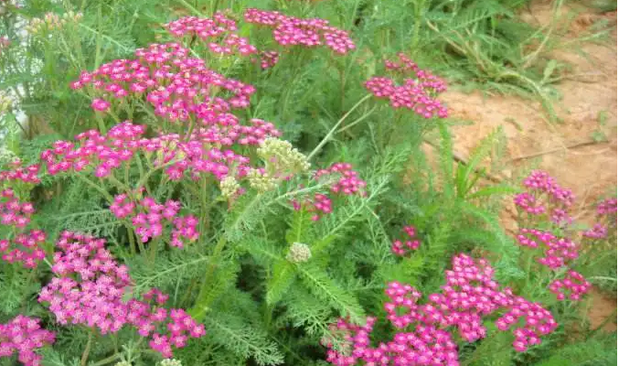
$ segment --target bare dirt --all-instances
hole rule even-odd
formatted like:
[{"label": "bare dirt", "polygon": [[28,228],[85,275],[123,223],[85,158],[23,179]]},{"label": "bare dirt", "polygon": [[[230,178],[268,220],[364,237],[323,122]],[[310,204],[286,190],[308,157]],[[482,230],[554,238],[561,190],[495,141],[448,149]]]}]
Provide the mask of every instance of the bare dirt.
[{"label": "bare dirt", "polygon": [[610,332],[617,330],[617,319],[607,319],[610,317],[617,307],[617,300],[608,297],[600,291],[595,289],[591,291],[590,302],[591,300],[591,305],[588,309],[587,314],[591,324],[591,328],[595,329],[604,324],[603,329]]},{"label": "bare dirt", "polygon": [[[592,210],[589,206],[616,188],[617,182],[617,51],[616,32],[614,28],[606,44],[581,43],[581,54],[569,47],[559,47],[548,56],[570,65],[570,71],[565,78],[554,86],[562,97],[553,106],[561,122],[551,123],[537,99],[525,99],[515,96],[486,96],[478,91],[468,94],[453,89],[443,94],[441,99],[445,101],[453,118],[473,121],[472,125],[457,126],[453,129],[455,151],[462,156],[467,156],[480,140],[501,125],[508,139],[507,156],[514,161],[509,165],[513,168],[531,163],[532,157],[520,159],[537,153],[540,164],[536,167],[550,173],[560,184],[573,190],[577,198],[578,208],[575,214],[582,219],[588,219]],[[565,18],[570,20],[564,41],[569,45],[581,37],[589,36],[592,26],[598,22],[616,25],[616,12],[601,14],[583,9],[565,7],[561,8],[563,14],[574,14],[577,10],[581,15]],[[588,315],[594,327],[600,324],[616,309],[616,301],[605,298],[599,291],[594,291],[591,308]],[[524,22],[545,25],[554,17],[550,1],[533,1],[532,7],[521,15]],[[594,141],[594,132],[606,137],[606,141],[575,147],[570,146]],[[603,327],[608,330],[616,330],[615,321]],[[504,222],[509,231],[512,222],[506,217]],[[430,146],[425,146],[425,151],[429,156],[433,150]],[[508,168],[504,175],[511,175]]]}]

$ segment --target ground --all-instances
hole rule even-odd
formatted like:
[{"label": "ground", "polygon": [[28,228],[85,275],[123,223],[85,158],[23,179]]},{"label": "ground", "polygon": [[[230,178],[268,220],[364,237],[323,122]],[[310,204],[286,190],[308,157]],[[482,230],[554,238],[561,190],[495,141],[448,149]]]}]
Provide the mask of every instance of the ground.
[{"label": "ground", "polygon": [[[569,74],[555,86],[562,96],[553,106],[562,122],[552,123],[537,99],[525,99],[515,96],[487,96],[478,91],[467,94],[453,88],[442,95],[452,117],[473,122],[473,124],[454,127],[453,131],[456,151],[460,156],[468,156],[470,150],[477,146],[479,140],[497,127],[502,126],[508,138],[507,154],[511,161],[511,168],[524,164],[529,164],[534,155],[541,160],[538,168],[546,171],[556,178],[561,185],[572,189],[577,197],[576,217],[588,220],[594,203],[602,196],[614,191],[617,184],[617,52],[616,33],[615,28],[606,44],[587,43],[581,45],[582,55],[569,48],[555,51],[550,56],[573,66]],[[572,21],[565,41],[569,42],[585,35],[590,26],[603,19],[615,25],[616,13],[599,14],[586,11]],[[588,316],[596,328],[616,307],[616,302],[595,291],[592,297],[593,305]],[[552,12],[551,4],[547,1],[534,1],[531,7],[521,14],[524,21],[544,24],[550,21]],[[606,141],[595,143],[594,136],[606,137]],[[562,11],[567,13],[577,9],[565,6]],[[615,324],[607,324],[606,329],[615,330]],[[575,147],[570,146],[588,142],[592,144]],[[432,148],[425,145],[425,151],[429,154]],[[504,219],[505,224],[509,226],[509,219]],[[504,174],[510,175],[510,168]]]}]

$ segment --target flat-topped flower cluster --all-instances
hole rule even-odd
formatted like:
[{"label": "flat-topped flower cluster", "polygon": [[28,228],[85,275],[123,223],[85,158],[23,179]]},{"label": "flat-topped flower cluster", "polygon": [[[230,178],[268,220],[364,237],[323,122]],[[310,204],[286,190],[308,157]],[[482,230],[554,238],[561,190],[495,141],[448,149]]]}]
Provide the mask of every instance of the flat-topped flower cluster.
[{"label": "flat-topped flower cluster", "polygon": [[487,337],[487,331],[482,319],[502,311],[502,315],[496,321],[496,325],[501,332],[511,330],[515,337],[513,346],[516,351],[523,352],[533,345],[540,344],[541,337],[554,331],[558,326],[551,313],[541,305],[514,294],[510,288],[501,286],[494,278],[494,270],[485,259],[476,260],[464,254],[459,254],[452,259],[452,269],[445,272],[446,280],[441,293],[434,293],[427,296],[427,302],[423,304],[418,303],[423,297],[422,293],[410,285],[394,282],[388,283],[385,293],[389,299],[384,305],[387,320],[394,326],[395,332],[392,340],[373,346],[371,336],[376,319],[370,316],[363,327],[349,322],[345,319],[339,320],[333,327],[334,335],[342,340],[340,353],[336,344],[325,340],[325,345],[330,348],[327,360],[335,365],[356,365],[360,360],[369,365],[458,365],[458,347],[451,332],[456,328],[460,337],[469,343]]}]

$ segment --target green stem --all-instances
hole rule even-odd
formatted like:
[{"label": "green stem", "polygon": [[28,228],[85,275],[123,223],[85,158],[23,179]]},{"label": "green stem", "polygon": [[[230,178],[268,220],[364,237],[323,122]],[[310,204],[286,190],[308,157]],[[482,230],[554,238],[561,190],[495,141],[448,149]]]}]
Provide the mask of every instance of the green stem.
[{"label": "green stem", "polygon": [[308,156],[307,159],[309,160],[322,149],[322,148],[330,139],[338,128],[350,114],[354,112],[357,107],[371,97],[372,97],[372,94],[369,94],[359,100],[345,115],[339,120],[327,134],[324,138]]},{"label": "green stem", "polygon": [[77,177],[78,177],[93,188],[99,191],[107,200],[110,204],[112,202],[113,198],[104,188],[99,186],[87,178],[82,175],[77,175]]},{"label": "green stem", "polygon": [[118,359],[120,355],[121,354],[117,353],[113,355],[99,361],[91,364],[91,366],[100,366],[111,363],[112,362]]},{"label": "green stem", "polygon": [[205,235],[204,235],[207,224],[207,219],[208,221],[207,214],[208,210],[207,199],[207,181],[206,176],[202,177],[201,196],[201,202],[200,225],[200,242],[204,242]]},{"label": "green stem", "polygon": [[86,366],[86,365],[90,351],[93,340],[94,335],[94,331],[90,330],[89,332],[89,336],[80,362],[81,366]]},{"label": "green stem", "polygon": [[132,229],[128,227],[127,228],[127,232],[129,241],[130,251],[132,256],[135,256],[135,240]]},{"label": "green stem", "polygon": [[106,134],[107,130],[102,117],[100,114],[101,113],[96,113],[96,115],[98,123],[98,127],[100,131],[101,134]]},{"label": "green stem", "polygon": [[158,242],[159,242],[158,238],[155,238],[151,240],[150,247],[150,257],[149,262],[152,267],[154,265],[158,249]]},{"label": "green stem", "polygon": [[214,249],[214,252],[211,256],[209,261],[207,270],[194,306],[189,312],[196,320],[201,320],[206,313],[211,300],[208,295],[208,291],[214,279],[214,273],[218,263],[217,263],[220,255],[227,242],[226,236],[223,234],[218,241]]},{"label": "green stem", "polygon": [[529,250],[527,256],[527,260],[526,275],[526,279],[525,290],[528,291],[529,283],[530,282],[531,268],[534,252],[535,251]]},{"label": "green stem", "polygon": [[362,116],[353,122],[343,127],[337,131],[337,133],[341,133],[356,125],[365,119],[375,111],[375,108],[373,108],[368,112],[366,113]]}]

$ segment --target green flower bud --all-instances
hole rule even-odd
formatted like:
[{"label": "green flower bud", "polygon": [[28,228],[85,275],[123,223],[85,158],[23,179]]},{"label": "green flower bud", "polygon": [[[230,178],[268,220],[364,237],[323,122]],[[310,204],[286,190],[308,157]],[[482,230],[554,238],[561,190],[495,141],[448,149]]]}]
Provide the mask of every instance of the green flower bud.
[{"label": "green flower bud", "polygon": [[311,253],[310,249],[308,245],[303,243],[294,242],[289,249],[289,252],[286,257],[287,260],[294,263],[300,263],[307,262],[311,257]]},{"label": "green flower bud", "polygon": [[240,187],[236,179],[232,175],[228,175],[220,182],[221,195],[226,199],[233,198],[236,193]]},{"label": "green flower bud", "polygon": [[287,141],[269,137],[262,142],[257,150],[258,155],[266,162],[266,170],[273,176],[278,178],[301,172],[309,171],[310,165],[307,161],[306,156],[293,147],[291,143]]},{"label": "green flower bud", "polygon": [[182,366],[182,364],[180,360],[172,359],[163,359],[159,364],[159,366]]},{"label": "green flower bud", "polygon": [[263,174],[257,169],[251,169],[247,175],[248,180],[251,187],[255,189],[260,193],[264,193],[273,190],[277,189],[277,180],[265,174]]}]

